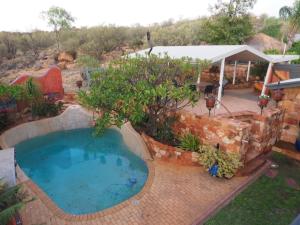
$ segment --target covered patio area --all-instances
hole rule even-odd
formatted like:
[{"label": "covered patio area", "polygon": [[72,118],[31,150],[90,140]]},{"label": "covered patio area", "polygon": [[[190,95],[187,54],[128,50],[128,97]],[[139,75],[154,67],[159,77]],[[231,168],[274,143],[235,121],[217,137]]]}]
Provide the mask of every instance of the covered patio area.
[{"label": "covered patio area", "polygon": [[[203,45],[201,46],[159,46],[149,49],[142,50],[134,54],[130,54],[132,58],[136,54],[145,56],[150,52],[155,55],[162,56],[166,54],[172,58],[177,59],[185,57],[191,58],[196,64],[198,60],[208,60],[214,66],[218,66],[220,69],[218,80],[216,98],[216,106],[213,113],[217,114],[248,110],[256,112],[260,112],[260,108],[257,105],[257,101],[258,95],[255,95],[250,89],[240,90],[226,90],[224,95],[222,94],[225,82],[225,64],[234,66],[232,84],[234,85],[236,81],[236,71],[237,65],[241,63],[247,65],[247,70],[245,75],[247,83],[249,81],[251,66],[254,63],[268,63],[268,68],[264,80],[260,95],[264,95],[266,92],[266,85],[270,82],[272,75],[272,71],[274,64],[283,63],[290,63],[291,61],[299,58],[299,56],[293,55],[267,55],[247,45]],[[207,112],[204,99],[202,99],[192,111],[198,114],[204,114]],[[197,82],[197,87],[201,86],[201,74],[200,72]]]},{"label": "covered patio area", "polygon": [[[258,105],[258,100],[259,94],[254,92],[253,89],[249,88],[247,89],[225,90],[224,96],[222,98],[222,103],[223,107],[215,108],[211,111],[211,115],[218,115],[222,114],[238,112],[243,111],[250,111],[260,113],[260,109]],[[206,101],[204,97],[202,96],[199,102],[193,107],[187,107],[186,110],[187,110],[194,113],[198,115],[205,115],[209,113],[208,109],[206,107]],[[275,102],[271,101],[270,100],[269,105],[270,106],[275,106]]]}]

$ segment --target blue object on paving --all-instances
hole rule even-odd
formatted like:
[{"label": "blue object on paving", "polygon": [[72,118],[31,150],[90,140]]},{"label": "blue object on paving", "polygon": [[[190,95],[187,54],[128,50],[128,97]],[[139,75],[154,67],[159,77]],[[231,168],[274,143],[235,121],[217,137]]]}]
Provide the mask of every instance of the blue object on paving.
[{"label": "blue object on paving", "polygon": [[300,214],[299,214],[290,225],[300,225]]}]

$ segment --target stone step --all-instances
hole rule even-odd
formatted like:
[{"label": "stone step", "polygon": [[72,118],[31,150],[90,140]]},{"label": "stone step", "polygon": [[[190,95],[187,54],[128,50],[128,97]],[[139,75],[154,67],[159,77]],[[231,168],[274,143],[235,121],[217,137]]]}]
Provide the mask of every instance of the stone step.
[{"label": "stone step", "polygon": [[256,172],[265,165],[268,161],[269,155],[271,154],[264,154],[252,160],[247,163],[246,164],[241,170],[239,170],[236,176],[248,176],[254,174]]}]

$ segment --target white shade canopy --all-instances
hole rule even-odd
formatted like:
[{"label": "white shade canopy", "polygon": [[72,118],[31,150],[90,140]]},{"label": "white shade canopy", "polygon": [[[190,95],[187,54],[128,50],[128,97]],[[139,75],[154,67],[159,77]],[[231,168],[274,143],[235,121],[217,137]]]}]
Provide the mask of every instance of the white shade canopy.
[{"label": "white shade canopy", "polygon": [[[172,58],[178,59],[184,57],[188,57],[194,60],[198,59],[203,60],[208,60],[214,63],[220,62],[222,59],[226,58],[226,61],[233,61],[237,60],[241,62],[246,62],[250,61],[254,62],[261,61],[276,63],[283,62],[287,62],[299,58],[299,56],[287,56],[277,55],[275,56],[271,55],[267,55],[247,45],[201,45],[197,46],[159,46],[153,47],[151,54],[160,55],[164,55],[166,54]],[[147,55],[150,49],[145,49],[129,55],[130,57],[134,57],[137,54],[143,56]]]}]

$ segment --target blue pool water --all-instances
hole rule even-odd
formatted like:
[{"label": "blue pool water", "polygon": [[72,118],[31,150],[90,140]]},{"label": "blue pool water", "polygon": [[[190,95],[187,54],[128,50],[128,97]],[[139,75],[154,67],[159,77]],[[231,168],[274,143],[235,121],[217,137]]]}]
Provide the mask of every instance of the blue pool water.
[{"label": "blue pool water", "polygon": [[123,141],[122,136],[118,131],[112,129],[108,129],[103,136],[95,137],[92,129],[77,129],[79,130],[63,131],[57,132],[25,141],[16,146],[16,154],[17,162],[26,174],[30,178],[62,209],[67,213],[76,214],[83,214],[96,212],[113,206],[125,200],[138,193],[142,188],[147,180],[148,170],[144,161],[130,151]]}]

